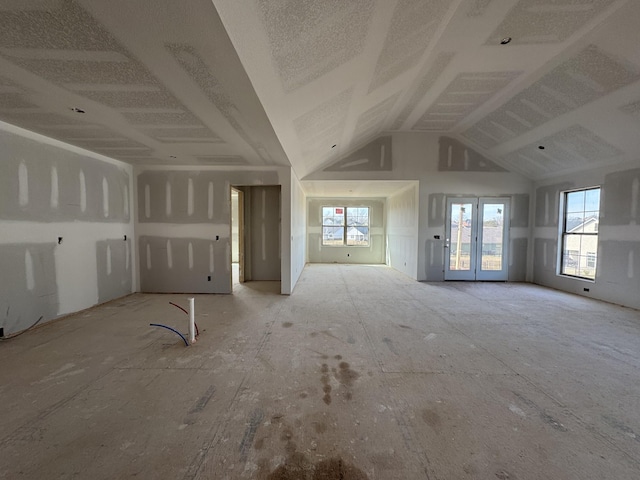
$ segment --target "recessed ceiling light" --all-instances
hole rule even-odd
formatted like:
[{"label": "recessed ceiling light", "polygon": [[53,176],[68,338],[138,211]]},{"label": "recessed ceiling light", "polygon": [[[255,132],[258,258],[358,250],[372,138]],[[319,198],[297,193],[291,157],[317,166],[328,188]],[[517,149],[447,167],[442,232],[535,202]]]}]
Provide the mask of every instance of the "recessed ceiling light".
[{"label": "recessed ceiling light", "polygon": [[501,45],[505,45],[509,44],[512,40],[512,38],[510,37],[506,37],[502,39],[500,43]]},{"label": "recessed ceiling light", "polygon": [[541,145],[540,146],[539,144],[538,149],[543,150],[545,149],[545,146]]},{"label": "recessed ceiling light", "polygon": [[84,114],[85,112],[86,111],[82,109],[77,107],[71,107],[70,110],[76,113],[79,113]]}]

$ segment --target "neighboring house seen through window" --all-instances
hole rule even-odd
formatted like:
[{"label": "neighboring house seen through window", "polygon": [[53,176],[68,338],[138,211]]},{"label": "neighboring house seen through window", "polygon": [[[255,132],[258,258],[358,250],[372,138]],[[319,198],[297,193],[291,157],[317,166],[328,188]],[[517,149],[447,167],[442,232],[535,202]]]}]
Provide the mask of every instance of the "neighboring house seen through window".
[{"label": "neighboring house seen through window", "polygon": [[561,241],[562,247],[561,253],[560,274],[594,280],[596,275],[598,243],[598,231],[600,200],[600,187],[564,192],[563,203]]},{"label": "neighboring house seen through window", "polygon": [[369,246],[369,207],[322,207],[322,220],[323,232],[322,245],[327,246]]}]

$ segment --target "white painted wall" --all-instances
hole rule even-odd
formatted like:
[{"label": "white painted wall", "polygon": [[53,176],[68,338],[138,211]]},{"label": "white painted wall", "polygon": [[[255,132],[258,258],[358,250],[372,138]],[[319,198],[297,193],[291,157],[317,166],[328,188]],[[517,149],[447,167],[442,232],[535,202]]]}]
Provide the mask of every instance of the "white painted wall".
[{"label": "white painted wall", "polygon": [[[631,164],[628,168],[603,168],[536,182],[533,239],[534,247],[533,268],[533,282],[542,285],[635,308],[640,308],[640,209],[640,166]],[[601,186],[601,198],[597,268],[595,282],[558,275],[557,271],[559,240],[558,223],[561,219],[559,200],[562,191],[585,188]]]},{"label": "white painted wall", "polygon": [[293,290],[304,268],[307,261],[307,245],[306,241],[307,237],[306,230],[307,217],[306,210],[306,197],[299,180],[294,171],[292,169],[291,174],[291,289]]},{"label": "white painted wall", "polygon": [[[0,320],[6,335],[27,327],[42,314],[45,321],[84,309],[133,291],[135,283],[135,256],[133,208],[133,177],[130,165],[0,122],[0,175],[2,203],[0,218],[0,252],[30,250],[14,263],[10,258],[4,260],[12,265],[13,272],[4,268],[0,275],[0,301],[3,313],[9,311]],[[125,181],[126,189],[105,178],[111,174]],[[13,164],[20,161],[19,174],[14,176]],[[118,205],[123,211],[113,212],[114,199]],[[122,265],[115,263],[117,254],[121,254]],[[117,185],[119,199],[109,198],[115,194]],[[85,180],[83,187],[76,168]],[[47,261],[52,251],[53,262]],[[58,237],[63,237],[62,243],[58,244]],[[26,284],[15,284],[25,279]],[[105,254],[108,245],[109,259]],[[31,263],[25,259],[32,256]]]},{"label": "white painted wall", "polygon": [[417,280],[418,232],[419,207],[418,203],[419,193],[419,185],[417,181],[415,184],[388,198],[386,204],[387,217],[386,230],[386,263],[390,266],[412,278]]}]

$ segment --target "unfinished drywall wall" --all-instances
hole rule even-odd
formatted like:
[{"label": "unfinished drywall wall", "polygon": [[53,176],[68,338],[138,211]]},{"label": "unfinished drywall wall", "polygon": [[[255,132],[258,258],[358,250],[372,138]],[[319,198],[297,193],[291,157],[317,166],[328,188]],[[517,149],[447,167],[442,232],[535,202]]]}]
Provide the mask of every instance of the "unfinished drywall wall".
[{"label": "unfinished drywall wall", "polygon": [[[533,270],[533,281],[539,284],[640,309],[640,288],[640,167],[617,171],[610,169],[600,168],[536,184],[535,216]],[[598,237],[597,267],[595,281],[583,280],[558,274],[559,222],[561,218],[559,203],[560,195],[564,190],[585,188],[601,186],[601,197]]]},{"label": "unfinished drywall wall", "polygon": [[412,278],[417,280],[418,231],[419,207],[418,203],[419,193],[419,185],[416,183],[401,192],[388,198],[386,202],[386,264]]},{"label": "unfinished drywall wall", "polygon": [[529,213],[530,197],[529,193],[513,194],[497,192],[485,194],[471,193],[463,194],[450,192],[429,194],[427,208],[427,224],[429,229],[435,232],[432,237],[427,239],[425,244],[424,253],[426,264],[426,278],[430,281],[444,281],[445,257],[445,237],[444,232],[447,213],[446,211],[447,197],[474,197],[489,196],[507,198],[510,204],[508,264],[508,281],[526,281],[527,271],[529,224]]},{"label": "unfinished drywall wall", "polygon": [[28,327],[42,315],[43,322],[131,293],[135,273],[132,268],[134,227],[131,214],[132,168],[122,163],[0,122],[0,247],[0,325],[7,335]]},{"label": "unfinished drywall wall", "polygon": [[[51,223],[71,221],[128,223],[130,219],[129,199],[130,195],[129,176],[128,170],[91,157],[66,152],[57,147],[14,135],[6,131],[0,131],[0,143],[3,147],[3,158],[0,167],[3,179],[3,187],[0,191],[0,219]],[[35,156],[33,151],[38,151],[41,156]]]},{"label": "unfinished drywall wall", "polygon": [[249,188],[249,195],[247,196],[248,206],[245,222],[249,222],[250,226],[248,238],[249,244],[244,246],[251,251],[250,257],[250,277],[245,280],[264,281],[281,281],[281,229],[280,186],[254,186]]},{"label": "unfinished drywall wall", "polygon": [[131,251],[132,237],[102,240],[97,242],[96,247],[96,260],[98,287],[98,302],[102,303],[114,298],[120,297],[128,294],[132,292],[132,272]]},{"label": "unfinished drywall wall", "polygon": [[364,146],[329,166],[325,168],[325,171],[332,171],[336,172],[349,171],[392,171],[392,136],[382,136],[368,143]]},{"label": "unfinished drywall wall", "polygon": [[[511,198],[512,225],[510,235],[509,280],[524,280],[528,274],[528,258],[531,254],[528,238],[530,233],[529,200],[532,196],[533,182],[520,174],[504,171],[501,167],[486,162],[480,155],[464,146],[464,142],[425,132],[400,132],[392,134],[393,167],[391,171],[334,172],[327,170],[317,171],[303,180],[415,180],[419,182],[419,207],[418,230],[417,279],[423,281],[443,281],[446,196],[506,196]],[[311,259],[311,237],[309,249]],[[440,157],[444,153],[443,164]]]},{"label": "unfinished drywall wall", "polygon": [[483,155],[459,141],[451,137],[443,136],[439,138],[439,157],[438,170],[443,171],[475,171],[479,172],[494,171],[507,171],[505,169]]},{"label": "unfinished drywall wall", "polygon": [[[385,215],[385,198],[307,198],[307,207],[308,257],[310,263],[348,263],[371,264],[385,264],[385,239],[384,235]],[[369,207],[369,246],[330,246],[322,245],[322,208],[327,206],[342,207]]]},{"label": "unfinished drywall wall", "polygon": [[0,269],[3,278],[0,299],[0,310],[3,315],[1,324],[4,329],[5,335],[25,329],[35,322],[42,315],[46,321],[57,317],[59,304],[54,253],[56,244],[51,243],[16,244],[0,245]]},{"label": "unfinished drywall wall", "polygon": [[[136,169],[137,201],[138,206],[136,229],[137,241],[139,248],[140,290],[147,292],[208,293],[231,293],[231,186],[280,185],[282,199],[280,203],[279,214],[283,220],[280,240],[273,240],[281,253],[279,259],[281,271],[282,293],[291,293],[290,258],[291,241],[281,241],[290,237],[290,168],[275,167],[235,169],[216,167],[141,167]],[[245,197],[245,202],[251,201]],[[249,268],[246,273],[252,273]]]},{"label": "unfinished drywall wall", "polygon": [[306,237],[307,239],[306,228],[307,219],[306,210],[306,197],[296,173],[292,170],[291,175],[291,276],[292,290],[297,282],[306,264],[307,258]]}]

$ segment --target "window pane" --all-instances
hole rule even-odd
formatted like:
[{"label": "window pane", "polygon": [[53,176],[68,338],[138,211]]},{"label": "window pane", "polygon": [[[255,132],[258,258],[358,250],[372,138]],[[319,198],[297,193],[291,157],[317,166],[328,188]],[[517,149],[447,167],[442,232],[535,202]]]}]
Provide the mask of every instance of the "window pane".
[{"label": "window pane", "polygon": [[567,215],[565,227],[565,231],[569,233],[582,233],[584,230],[584,215],[582,211],[578,213],[567,213]]},{"label": "window pane", "polygon": [[565,202],[563,242],[563,246],[560,273],[594,280],[596,275],[600,198],[600,187],[586,190],[565,193]]},{"label": "window pane", "polygon": [[600,188],[590,189],[585,192],[585,210],[590,211],[598,211],[600,204]]},{"label": "window pane", "polygon": [[369,226],[369,208],[347,208],[347,226]]},{"label": "window pane", "polygon": [[563,274],[592,279],[595,279],[597,260],[597,255],[598,239],[597,235],[566,234],[564,238],[562,266],[561,273]]},{"label": "window pane", "polygon": [[450,252],[449,267],[450,270],[456,270],[467,271],[471,269],[471,253],[470,249],[471,243],[471,236],[470,238],[473,211],[471,203],[451,203],[450,222],[450,243],[449,254]]},{"label": "window pane", "polygon": [[566,210],[567,214],[575,212],[583,212],[585,209],[585,191],[578,191],[576,192],[568,192],[566,195]]},{"label": "window pane", "polygon": [[323,229],[323,238],[322,245],[343,245],[344,243],[343,237],[344,233],[344,227],[328,227],[324,226]]},{"label": "window pane", "polygon": [[361,226],[352,226],[347,228],[347,245],[354,246],[367,246],[369,243],[369,228]]},{"label": "window pane", "polygon": [[323,225],[344,225],[344,207],[322,207]]},{"label": "window pane", "polygon": [[485,204],[483,210],[482,240],[481,251],[482,258],[481,261],[481,269],[484,271],[498,271],[502,270],[502,254],[504,227],[503,212],[504,204]]}]

